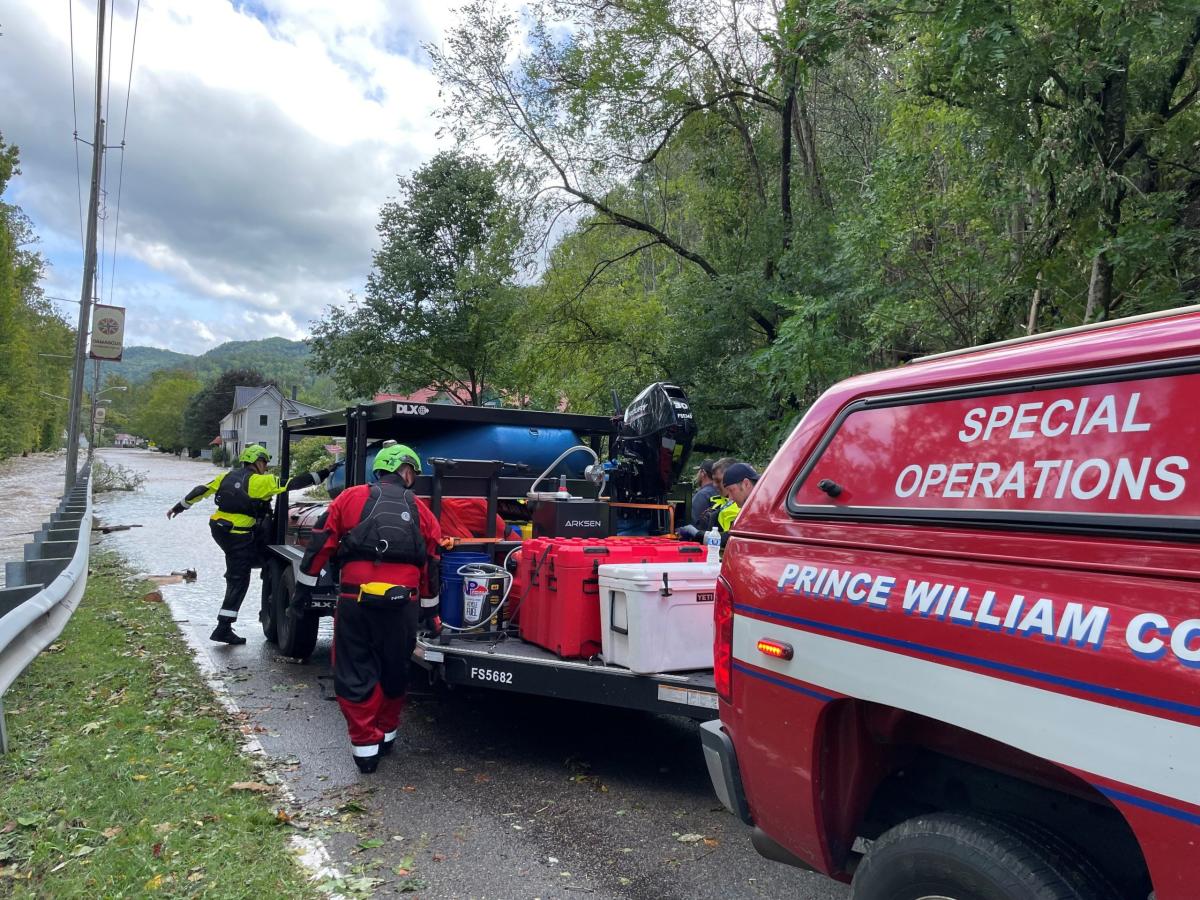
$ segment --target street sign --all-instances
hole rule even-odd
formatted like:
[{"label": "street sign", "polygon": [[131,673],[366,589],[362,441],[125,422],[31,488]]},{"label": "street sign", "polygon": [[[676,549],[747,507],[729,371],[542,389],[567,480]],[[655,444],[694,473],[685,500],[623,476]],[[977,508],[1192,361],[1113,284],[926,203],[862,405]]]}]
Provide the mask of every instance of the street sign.
[{"label": "street sign", "polygon": [[120,361],[123,353],[123,338],[125,323],[125,308],[121,307],[95,304],[94,311],[89,357],[97,360]]},{"label": "street sign", "polygon": [[97,406],[94,413],[94,421],[96,425],[100,425],[104,424],[106,417],[106,407],[102,406]]}]

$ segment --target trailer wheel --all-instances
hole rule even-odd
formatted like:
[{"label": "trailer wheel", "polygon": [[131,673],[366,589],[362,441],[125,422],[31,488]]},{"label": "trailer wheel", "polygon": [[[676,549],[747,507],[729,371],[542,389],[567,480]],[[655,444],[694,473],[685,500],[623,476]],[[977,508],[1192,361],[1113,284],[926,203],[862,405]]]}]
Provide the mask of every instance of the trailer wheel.
[{"label": "trailer wheel", "polygon": [[915,817],[889,830],[875,842],[853,876],[851,900],[1056,900],[1108,900],[1117,896],[1086,858],[1069,851],[1066,844],[1041,827],[1031,824],[983,819],[957,813],[939,813]]},{"label": "trailer wheel", "polygon": [[276,581],[274,609],[279,650],[284,656],[305,659],[312,655],[316,644],[320,617],[310,611],[298,619],[289,615],[287,611],[295,589],[295,574],[293,566],[285,565]]},{"label": "trailer wheel", "polygon": [[276,643],[278,639],[277,634],[277,620],[275,610],[275,595],[280,575],[280,566],[273,562],[266,562],[263,568],[261,603],[259,617],[262,626],[265,639],[270,643]]}]

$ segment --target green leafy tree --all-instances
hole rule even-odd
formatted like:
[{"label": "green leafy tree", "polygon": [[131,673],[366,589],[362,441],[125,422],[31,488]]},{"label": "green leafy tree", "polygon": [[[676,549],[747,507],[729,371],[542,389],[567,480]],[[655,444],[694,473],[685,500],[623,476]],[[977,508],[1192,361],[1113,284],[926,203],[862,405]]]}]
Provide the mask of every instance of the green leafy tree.
[{"label": "green leafy tree", "polygon": [[252,369],[236,369],[223,373],[196,393],[191,399],[184,414],[183,439],[188,447],[197,450],[207,447],[218,434],[221,419],[232,410],[236,386],[263,386],[272,383],[259,371]]},{"label": "green leafy tree", "polygon": [[289,477],[313,471],[319,468],[330,466],[335,462],[333,456],[325,449],[330,439],[322,437],[308,437],[295,442],[291,445],[290,466]]},{"label": "green leafy tree", "polygon": [[[900,14],[896,24],[921,48],[909,58],[909,79],[915,92],[949,106],[969,110],[977,123],[976,134],[1004,142],[986,155],[1016,162],[1006,186],[1023,187],[1027,197],[1014,199],[1020,236],[1026,237],[1024,281],[1043,275],[1042,289],[1068,296],[1085,284],[1084,303],[1068,303],[1069,321],[1094,320],[1180,301],[1196,286],[1196,225],[1192,210],[1200,199],[1195,140],[1200,136],[1199,10],[1194,3],[1163,0],[1142,7],[1117,0],[1021,0],[1007,5],[927,3]],[[1036,325],[1039,310],[1032,309],[1030,319]]]},{"label": "green leafy tree", "polygon": [[153,375],[147,387],[144,401],[140,404],[134,421],[140,435],[155,443],[162,449],[177,453],[188,445],[184,437],[184,415],[190,401],[200,388],[200,382],[189,372],[160,372]]},{"label": "green leafy tree", "polygon": [[386,387],[409,390],[433,386],[463,403],[481,404],[487,385],[508,389],[508,359],[519,296],[513,285],[520,234],[518,219],[502,194],[499,172],[476,157],[442,152],[408,178],[400,178],[400,197],[383,205],[377,230],[381,240],[363,297],[346,308],[333,307],[313,327],[312,347],[314,367],[332,376],[344,395],[363,396]]},{"label": "green leafy tree", "polygon": [[556,242],[536,283],[524,289],[527,329],[513,331],[518,366],[540,403],[553,394],[597,412],[606,406],[607,387],[660,376],[677,381],[692,395],[704,447],[761,459],[826,386],[852,373],[898,364],[921,354],[1188,302],[1200,287],[1200,63],[1200,11],[1184,0],[1153,0],[1138,7],[1116,0],[1019,0],[1010,4],[867,0],[617,0],[535,0],[518,17],[482,0],[466,3],[442,46],[429,49],[446,99],[442,115],[460,141],[486,147],[510,171],[523,174],[518,196],[541,221],[545,240]]},{"label": "green leafy tree", "polygon": [[[46,263],[33,248],[37,240],[27,216],[17,207],[0,200],[0,417],[6,425],[0,431],[0,458],[27,451],[60,447],[67,414],[67,404],[53,395],[66,396],[69,371],[65,356],[73,353],[73,332],[45,299],[39,284]],[[12,178],[19,174],[18,149],[0,139],[0,197],[4,194]]]}]

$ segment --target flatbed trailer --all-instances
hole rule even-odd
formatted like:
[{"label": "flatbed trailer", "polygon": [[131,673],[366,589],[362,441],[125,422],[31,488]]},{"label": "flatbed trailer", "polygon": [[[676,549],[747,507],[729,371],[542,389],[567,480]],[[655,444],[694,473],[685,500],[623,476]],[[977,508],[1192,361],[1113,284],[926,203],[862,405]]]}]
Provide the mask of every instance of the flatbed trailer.
[{"label": "flatbed trailer", "polygon": [[[594,659],[564,659],[509,632],[420,634],[412,662],[446,685],[478,687],[707,720],[717,718],[718,704],[712,669],[681,673],[641,674]],[[530,428],[570,428],[602,455],[618,426],[611,417],[522,410],[385,402],[351,408],[345,411],[283,422],[280,460],[281,472],[290,468],[290,444],[293,439],[314,436],[343,438],[346,443],[346,484],[360,482],[370,440],[395,439],[419,443],[422,435],[436,435],[442,426],[457,424],[517,424]],[[332,573],[324,573],[312,593],[306,615],[298,620],[286,614],[305,547],[288,541],[288,507],[281,503],[275,510],[270,564],[264,568],[261,620],[267,640],[277,644],[284,655],[306,659],[315,647],[320,617],[334,614],[338,589]],[[502,461],[440,460],[414,484],[415,493],[428,498],[436,515],[444,497],[463,496],[487,498],[487,526],[492,530],[499,500],[524,497],[539,474]],[[490,533],[479,546],[491,547],[497,561],[518,543]],[[567,479],[571,493],[595,493],[596,487],[585,480]]]},{"label": "flatbed trailer", "polygon": [[680,673],[639,674],[595,660],[565,660],[548,650],[514,637],[492,640],[460,636],[446,640],[430,635],[422,635],[418,640],[413,660],[440,680],[451,685],[480,687],[687,717],[704,721],[718,717],[718,704],[712,670]]}]

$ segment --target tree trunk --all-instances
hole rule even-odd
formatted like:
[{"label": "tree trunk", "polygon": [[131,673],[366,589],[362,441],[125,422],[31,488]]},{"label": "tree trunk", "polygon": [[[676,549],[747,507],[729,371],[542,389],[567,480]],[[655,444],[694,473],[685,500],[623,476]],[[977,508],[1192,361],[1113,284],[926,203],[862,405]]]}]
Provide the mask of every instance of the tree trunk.
[{"label": "tree trunk", "polygon": [[791,246],[793,226],[793,217],[791,199],[791,165],[793,152],[792,135],[793,128],[792,124],[796,100],[796,68],[794,64],[789,67],[790,80],[783,105],[781,127],[780,186],[780,206],[783,231],[782,238],[783,246],[785,250]]},{"label": "tree trunk", "polygon": [[796,90],[796,105],[793,115],[793,128],[799,154],[806,173],[810,195],[814,203],[826,210],[832,210],[832,201],[825,184],[820,164],[811,115],[807,106],[805,92],[801,89]]},{"label": "tree trunk", "polygon": [[1031,301],[1026,331],[1027,335],[1031,335],[1035,333],[1038,313],[1042,294],[1042,290],[1043,272],[1039,270],[1036,277],[1036,284],[1034,293]]},{"label": "tree trunk", "polygon": [[1121,179],[1124,167],[1123,151],[1126,141],[1128,106],[1128,69],[1131,52],[1126,44],[1112,63],[1112,69],[1101,90],[1098,99],[1100,114],[1099,130],[1101,159],[1105,167],[1105,175],[1109,183],[1101,186],[1101,226],[1104,242],[1093,257],[1084,322],[1090,322],[1108,318],[1113,299],[1114,266],[1110,254],[1111,244],[1118,237],[1124,191]]},{"label": "tree trunk", "polygon": [[732,115],[732,123],[741,138],[749,167],[750,167],[755,194],[765,209],[767,204],[766,189],[761,167],[750,130],[742,114],[741,109],[736,100],[731,99],[729,104]]},{"label": "tree trunk", "polygon": [[1089,283],[1087,302],[1084,318],[1084,324],[1094,321],[1098,310],[1106,315],[1112,299],[1113,267],[1107,255],[1107,249],[1101,249],[1094,255]]}]

